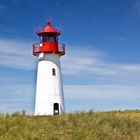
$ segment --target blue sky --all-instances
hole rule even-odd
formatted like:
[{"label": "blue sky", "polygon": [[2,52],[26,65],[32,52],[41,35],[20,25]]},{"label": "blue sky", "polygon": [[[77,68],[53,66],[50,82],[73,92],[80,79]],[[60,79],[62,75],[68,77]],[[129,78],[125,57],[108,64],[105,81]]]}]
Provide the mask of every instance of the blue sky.
[{"label": "blue sky", "polygon": [[23,110],[23,109],[28,113],[32,114],[34,110],[34,103],[36,78],[37,58],[32,55],[32,43],[35,43],[39,41],[35,33],[36,31],[40,29],[45,25],[49,16],[51,19],[52,25],[61,30],[62,30],[62,34],[58,40],[66,44],[66,55],[61,58],[61,62],[63,78],[65,99],[66,108],[67,112],[73,112],[83,110],[88,110],[92,109],[99,110],[134,109],[140,109],[140,47],[140,0],[93,0],[88,0],[84,1],[78,0],[72,0],[68,1],[64,0],[42,0],[38,1],[28,0],[0,0],[0,112],[11,112]]}]

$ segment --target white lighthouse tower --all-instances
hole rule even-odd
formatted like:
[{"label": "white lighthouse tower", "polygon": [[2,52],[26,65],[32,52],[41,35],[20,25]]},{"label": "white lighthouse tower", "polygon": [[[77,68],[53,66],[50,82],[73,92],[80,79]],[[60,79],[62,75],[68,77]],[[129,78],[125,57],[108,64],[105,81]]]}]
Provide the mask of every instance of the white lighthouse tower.
[{"label": "white lighthouse tower", "polygon": [[52,27],[50,21],[51,20],[48,20],[47,25],[39,32],[37,32],[37,34],[40,38],[41,39],[39,43],[33,44],[33,55],[37,56],[38,58],[38,65],[37,76],[36,93],[35,106],[35,110],[34,115],[50,115],[63,114],[65,110],[64,107],[64,100],[62,82],[61,72],[60,61],[60,57],[65,54],[65,45],[61,43],[58,43],[58,37],[60,34],[60,32]]}]

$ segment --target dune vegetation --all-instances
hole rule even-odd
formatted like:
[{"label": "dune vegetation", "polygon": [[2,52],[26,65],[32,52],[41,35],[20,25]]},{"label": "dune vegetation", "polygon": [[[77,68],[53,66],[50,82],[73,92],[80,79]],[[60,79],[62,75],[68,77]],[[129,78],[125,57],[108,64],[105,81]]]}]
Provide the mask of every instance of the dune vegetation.
[{"label": "dune vegetation", "polygon": [[82,112],[71,114],[66,114],[58,116],[36,116],[38,117],[26,115],[25,112],[20,113],[16,112],[10,115],[8,114],[5,115],[3,114],[0,115],[0,140],[140,140],[140,111],[136,110],[134,111],[123,111],[101,112],[96,112],[92,111],[86,112]]}]

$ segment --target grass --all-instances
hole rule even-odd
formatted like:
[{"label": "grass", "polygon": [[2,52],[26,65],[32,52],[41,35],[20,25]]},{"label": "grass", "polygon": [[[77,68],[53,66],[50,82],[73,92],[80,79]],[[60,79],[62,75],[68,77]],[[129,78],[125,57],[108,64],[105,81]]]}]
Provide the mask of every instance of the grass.
[{"label": "grass", "polygon": [[11,115],[7,114],[6,115],[0,114],[0,140],[140,140],[140,111],[124,111],[102,112],[83,112],[72,114],[68,114],[57,116],[45,116],[39,117],[29,116],[25,114],[25,112],[21,113],[17,112]]}]

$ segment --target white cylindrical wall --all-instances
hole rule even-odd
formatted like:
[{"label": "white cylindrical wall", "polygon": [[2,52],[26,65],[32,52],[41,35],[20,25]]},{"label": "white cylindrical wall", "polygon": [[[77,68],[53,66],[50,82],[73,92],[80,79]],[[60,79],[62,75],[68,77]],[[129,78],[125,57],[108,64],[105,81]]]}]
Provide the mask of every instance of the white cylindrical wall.
[{"label": "white cylindrical wall", "polygon": [[39,56],[38,68],[37,75],[36,95],[35,104],[35,115],[54,115],[54,103],[58,103],[59,105],[59,114],[65,113],[64,112],[64,100],[62,83],[61,74],[60,60],[60,56],[56,54],[47,54],[41,53]]}]

